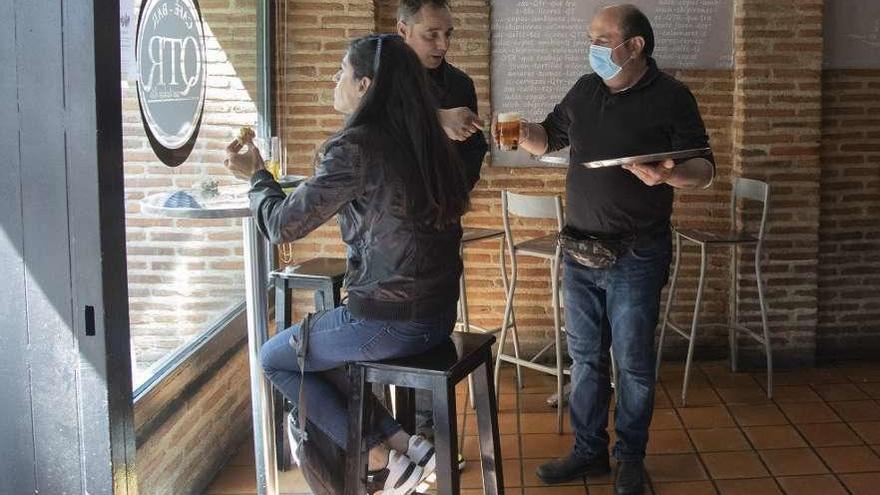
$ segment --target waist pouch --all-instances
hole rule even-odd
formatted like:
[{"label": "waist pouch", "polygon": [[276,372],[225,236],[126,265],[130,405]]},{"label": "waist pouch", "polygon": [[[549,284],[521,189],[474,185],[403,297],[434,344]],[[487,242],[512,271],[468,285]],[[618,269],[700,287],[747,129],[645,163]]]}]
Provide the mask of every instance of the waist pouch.
[{"label": "waist pouch", "polygon": [[575,232],[566,226],[557,236],[557,242],[564,253],[584,267],[600,269],[608,268],[614,265],[618,259],[630,245],[629,241],[622,239],[605,239],[590,235],[586,235]]}]

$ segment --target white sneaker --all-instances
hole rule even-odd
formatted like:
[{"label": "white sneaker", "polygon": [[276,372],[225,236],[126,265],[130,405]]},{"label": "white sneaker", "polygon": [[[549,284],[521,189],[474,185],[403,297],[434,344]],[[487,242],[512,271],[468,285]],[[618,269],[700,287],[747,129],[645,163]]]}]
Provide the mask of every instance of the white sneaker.
[{"label": "white sneaker", "polygon": [[300,429],[298,425],[298,420],[295,415],[295,411],[291,411],[287,417],[287,426],[286,430],[292,462],[297,466],[301,466],[301,460],[299,457],[299,446],[301,442],[302,431]]},{"label": "white sneaker", "polygon": [[420,481],[424,480],[434,472],[436,468],[436,453],[433,444],[424,437],[420,435],[414,435],[409,438],[408,447],[406,454],[412,461],[423,468],[422,478]]},{"label": "white sneaker", "polygon": [[417,488],[422,479],[423,468],[414,463],[410,458],[391,449],[386,468],[376,471],[370,471],[367,477],[368,493],[386,495],[409,495]]}]

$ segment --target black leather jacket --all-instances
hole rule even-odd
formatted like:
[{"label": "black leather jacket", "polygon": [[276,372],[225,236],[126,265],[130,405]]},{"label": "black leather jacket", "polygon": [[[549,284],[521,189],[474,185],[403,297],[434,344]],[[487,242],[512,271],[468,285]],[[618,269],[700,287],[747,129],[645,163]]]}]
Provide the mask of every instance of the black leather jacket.
[{"label": "black leather jacket", "polygon": [[404,151],[387,137],[365,136],[363,129],[351,128],[327,142],[314,174],[286,197],[269,172],[259,170],[251,179],[250,206],[259,228],[273,243],[288,242],[302,238],[336,214],[343,240],[348,246],[346,283],[349,310],[356,316],[386,320],[409,320],[432,316],[453,309],[458,296],[458,283],[462,270],[459,248],[461,229],[459,221],[443,231],[419,224],[406,215],[406,193],[401,181],[391,173],[387,164],[410,160]]}]

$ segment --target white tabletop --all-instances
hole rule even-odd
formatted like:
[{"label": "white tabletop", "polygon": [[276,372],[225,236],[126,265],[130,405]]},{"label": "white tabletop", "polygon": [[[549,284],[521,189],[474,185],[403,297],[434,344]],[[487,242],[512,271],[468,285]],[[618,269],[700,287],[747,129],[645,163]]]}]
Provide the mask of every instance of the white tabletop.
[{"label": "white tabletop", "polygon": [[[161,217],[210,219],[251,217],[251,212],[247,194],[250,188],[248,183],[221,187],[217,195],[209,198],[203,196],[198,190],[182,190],[194,198],[201,208],[173,207],[165,206],[166,200],[179,190],[153,194],[144,198],[141,202],[142,211],[146,214]],[[286,176],[287,180],[282,184],[286,187],[292,187],[306,178],[302,176]]]}]

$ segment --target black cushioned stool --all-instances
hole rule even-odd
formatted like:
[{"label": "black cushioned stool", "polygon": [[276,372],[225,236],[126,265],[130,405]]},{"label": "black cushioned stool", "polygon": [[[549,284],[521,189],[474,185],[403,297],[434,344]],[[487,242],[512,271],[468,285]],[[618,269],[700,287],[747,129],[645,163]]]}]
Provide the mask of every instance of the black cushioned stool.
[{"label": "black cushioned stool", "polygon": [[[341,298],[341,290],[347,266],[346,259],[318,257],[270,274],[275,288],[275,310],[276,332],[284,330],[292,324],[292,291],[297,289],[314,291],[315,311],[331,309],[339,305]],[[273,394],[274,399],[277,463],[279,470],[287,470],[290,466],[290,449],[285,447],[287,436],[283,434],[285,430],[285,413],[290,409],[284,407],[283,395],[276,389]]]},{"label": "black cushioned stool", "polygon": [[298,289],[314,291],[315,310],[319,311],[333,308],[339,305],[341,289],[346,271],[347,263],[345,259],[319,257],[310,259],[302,263],[291,266],[284,270],[276,271],[271,273],[275,288],[276,322],[277,332],[292,325],[292,291]]},{"label": "black cushioned stool", "polygon": [[472,374],[473,380],[484,489],[484,493],[492,495],[503,494],[502,462],[493,376],[493,364],[491,348],[496,339],[490,334],[453,332],[449,342],[423,354],[406,358],[376,362],[358,362],[347,365],[352,387],[349,403],[349,429],[347,441],[345,495],[364,495],[367,467],[366,447],[363,429],[368,420],[368,412],[364,406],[368,383],[397,386],[397,416],[406,431],[412,433],[415,425],[414,389],[432,390],[433,396],[437,484],[437,493],[441,495],[457,495],[460,491],[460,477],[457,458],[456,384]]}]

